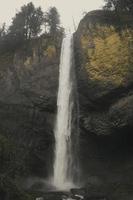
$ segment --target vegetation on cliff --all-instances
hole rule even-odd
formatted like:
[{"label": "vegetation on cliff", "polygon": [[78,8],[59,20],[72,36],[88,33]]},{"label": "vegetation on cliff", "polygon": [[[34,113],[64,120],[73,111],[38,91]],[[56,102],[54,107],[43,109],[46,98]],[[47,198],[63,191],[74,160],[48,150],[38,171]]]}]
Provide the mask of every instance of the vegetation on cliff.
[{"label": "vegetation on cliff", "polygon": [[85,65],[88,72],[89,78],[93,81],[98,81],[102,83],[100,84],[106,84],[110,83],[110,84],[119,86],[120,85],[125,84],[130,81],[132,81],[133,75],[133,56],[132,58],[133,52],[133,33],[132,29],[127,29],[120,31],[122,32],[117,32],[114,26],[108,26],[110,27],[97,25],[94,27],[90,27],[92,28],[88,30],[88,33],[81,36],[81,44],[84,52],[85,52],[87,61]]},{"label": "vegetation on cliff", "polygon": [[[49,132],[48,136],[49,127],[46,128],[49,118],[52,118],[54,107],[53,99],[56,92],[56,79],[58,72],[57,64],[58,65],[62,39],[64,32],[63,28],[60,25],[60,16],[56,8],[52,6],[45,14],[40,7],[36,8],[33,3],[29,3],[21,7],[20,11],[18,11],[12,21],[12,24],[7,28],[5,24],[2,25],[0,29],[0,81],[1,85],[0,92],[1,90],[0,110],[1,114],[0,133],[0,161],[1,165],[0,170],[0,198],[3,200],[25,200],[36,199],[31,195],[30,195],[22,189],[22,178],[29,176],[33,174],[36,176],[38,165],[42,161],[43,165],[45,161],[49,143],[52,140]],[[44,109],[43,104],[48,107],[46,112],[47,120],[45,120],[45,114],[39,111]],[[40,85],[43,92],[48,94],[44,97],[39,93]],[[48,92],[53,89],[54,92],[50,95],[52,96],[50,100],[48,100],[49,96]],[[6,103],[2,98],[2,92],[3,90],[6,97]],[[43,166],[43,172],[46,176],[46,166]],[[23,107],[21,111],[16,110],[16,106],[18,108]],[[7,122],[9,122],[8,127],[4,127]],[[27,86],[31,93],[24,88]],[[9,101],[13,97],[13,103]],[[53,77],[51,74],[51,70],[54,75]],[[29,104],[26,108],[25,104]],[[36,115],[39,115],[36,120]],[[48,112],[52,112],[49,115]],[[39,136],[38,136],[37,132],[39,132]],[[52,82],[47,82],[47,80]]]},{"label": "vegetation on cliff", "polygon": [[133,14],[133,4],[132,0],[104,0],[105,2],[106,3],[104,8],[107,9],[112,9],[116,11],[118,13],[122,14],[123,10],[125,12],[131,13],[129,14]]},{"label": "vegetation on cliff", "polygon": [[[78,68],[78,72],[77,75],[80,83],[79,87],[81,87],[80,91],[82,91],[80,95],[81,100],[81,104],[83,111],[83,115],[86,115],[82,121],[85,128],[89,131],[94,133],[98,135],[102,134],[111,134],[116,127],[111,124],[113,118],[115,122],[114,112],[116,115],[116,119],[121,117],[117,116],[118,112],[123,114],[128,119],[125,124],[126,127],[130,127],[129,122],[132,118],[129,112],[128,106],[132,111],[131,104],[128,97],[132,96],[133,74],[133,27],[132,18],[131,14],[123,12],[123,15],[118,15],[115,11],[107,10],[97,10],[90,12],[82,19],[80,23],[77,31],[75,35],[75,50],[76,64]],[[122,97],[126,97],[126,108],[121,113],[120,106],[123,101]],[[122,114],[120,121],[122,120]],[[114,103],[116,105],[113,107]]]},{"label": "vegetation on cliff", "polygon": [[[77,79],[78,88],[80,113],[79,120],[80,131],[83,142],[81,146],[83,168],[87,171],[88,177],[88,184],[87,186],[89,195],[93,190],[92,184],[94,186],[94,190],[93,194],[99,194],[99,184],[103,190],[102,194],[107,194],[108,199],[120,199],[127,200],[133,197],[132,185],[133,175],[132,171],[133,163],[132,155],[133,149],[133,134],[132,136],[133,127],[133,77],[133,18],[131,13],[123,11],[117,12],[112,8],[110,9],[98,10],[87,13],[81,21],[75,35],[75,55]],[[92,183],[89,175],[94,177]],[[103,186],[98,181],[98,180],[103,181]],[[88,160],[84,161],[85,156]],[[95,182],[95,178],[99,179]],[[127,2],[126,0],[122,2]]]},{"label": "vegetation on cliff", "polygon": [[60,38],[62,34],[63,35],[64,31],[62,27],[60,25],[60,17],[58,12],[56,8],[52,6],[45,14],[42,10],[41,7],[36,8],[33,4],[32,2],[26,5],[22,6],[20,11],[16,13],[15,17],[12,19],[12,23],[7,29],[5,24],[3,24],[0,28],[0,54],[9,52],[14,52],[18,49],[27,45],[32,40],[37,38],[41,35],[44,35],[46,39],[46,37],[52,37],[54,41],[55,41],[58,36],[58,34]]},{"label": "vegetation on cliff", "polygon": [[[84,52],[84,64],[88,73],[89,79],[93,82],[97,82],[104,86],[110,84],[116,86],[125,85],[131,81],[133,76],[133,57],[132,59],[133,51],[133,30],[130,22],[130,25],[122,26],[118,23],[112,21],[113,17],[115,20],[113,11],[102,11],[98,11],[94,12],[88,14],[88,20],[86,16],[83,20],[82,25],[83,28],[81,32],[80,39],[82,51]],[[99,19],[96,22],[95,19],[99,12],[99,18],[101,12],[101,19],[103,16],[103,21]],[[112,14],[112,19],[110,18]],[[123,24],[126,22],[124,20]]]}]

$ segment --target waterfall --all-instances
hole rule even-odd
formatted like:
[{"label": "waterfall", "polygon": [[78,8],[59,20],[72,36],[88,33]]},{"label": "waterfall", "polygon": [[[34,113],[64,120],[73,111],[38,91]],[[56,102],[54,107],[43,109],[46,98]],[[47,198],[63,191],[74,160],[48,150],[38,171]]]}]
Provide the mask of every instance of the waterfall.
[{"label": "waterfall", "polygon": [[68,189],[74,186],[73,183],[73,167],[72,138],[71,132],[72,128],[72,114],[74,102],[73,101],[73,78],[71,78],[71,68],[73,64],[73,37],[72,35],[68,35],[63,39],[61,53],[59,73],[59,87],[58,91],[57,108],[57,112],[56,123],[54,132],[55,136],[55,155],[54,166],[53,183],[56,188],[61,189]]}]

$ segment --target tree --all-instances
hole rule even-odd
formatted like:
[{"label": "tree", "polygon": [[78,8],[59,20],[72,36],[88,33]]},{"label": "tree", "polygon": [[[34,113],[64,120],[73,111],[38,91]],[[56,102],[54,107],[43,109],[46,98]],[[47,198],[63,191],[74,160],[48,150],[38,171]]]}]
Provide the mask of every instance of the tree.
[{"label": "tree", "polygon": [[19,11],[13,19],[12,24],[9,29],[10,35],[11,35],[16,38],[22,40],[27,40],[32,38],[33,37],[37,36],[41,31],[41,26],[43,23],[44,18],[43,13],[40,7],[36,8],[34,6],[32,2],[26,5],[22,6],[20,12]]},{"label": "tree", "polygon": [[3,23],[0,28],[0,39],[1,39],[6,35],[6,31],[5,28],[6,24],[4,23]]},{"label": "tree", "polygon": [[60,22],[60,17],[58,12],[56,8],[55,7],[51,7],[48,12],[47,11],[45,18],[46,16],[46,20],[48,24],[50,29],[50,33],[51,35],[55,35],[57,32],[59,28]]},{"label": "tree", "polygon": [[131,0],[105,0],[106,3],[105,8],[108,9],[112,9],[118,12],[125,11],[131,13],[129,14],[133,14],[133,1]]},{"label": "tree", "polygon": [[7,34],[8,34],[8,30],[6,30],[6,25],[4,22],[0,27],[0,55],[4,50],[5,52],[5,50],[8,44],[9,47],[9,43],[6,42]]}]

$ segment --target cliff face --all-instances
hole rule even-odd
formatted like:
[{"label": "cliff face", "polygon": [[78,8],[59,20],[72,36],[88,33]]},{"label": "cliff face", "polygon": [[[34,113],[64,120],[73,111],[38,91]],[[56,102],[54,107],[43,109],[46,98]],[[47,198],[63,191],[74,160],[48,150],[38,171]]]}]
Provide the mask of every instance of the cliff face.
[{"label": "cliff face", "polygon": [[23,49],[19,50],[13,55],[5,55],[2,61],[1,57],[0,69],[0,73],[1,77],[0,82],[0,134],[9,139],[11,143],[13,143],[20,153],[15,159],[19,162],[22,161],[23,171],[18,169],[17,169],[21,175],[47,176],[50,171],[52,160],[52,156],[53,132],[56,109],[56,104],[58,85],[58,71],[61,39],[61,37],[56,45],[51,42],[51,38],[43,37],[39,39],[34,40]]},{"label": "cliff face", "polygon": [[89,193],[98,193],[113,197],[111,199],[131,199],[133,195],[131,190],[133,178],[132,168],[133,166],[132,152],[133,152],[132,144],[133,139],[132,135],[133,127],[133,106],[132,108],[133,100],[133,48],[132,44],[133,40],[133,33],[131,17],[126,15],[120,18],[113,13],[108,11],[92,11],[85,16],[81,21],[75,35],[75,52],[76,68],[79,96],[80,118],[80,150],[82,167],[88,176],[87,186]]}]

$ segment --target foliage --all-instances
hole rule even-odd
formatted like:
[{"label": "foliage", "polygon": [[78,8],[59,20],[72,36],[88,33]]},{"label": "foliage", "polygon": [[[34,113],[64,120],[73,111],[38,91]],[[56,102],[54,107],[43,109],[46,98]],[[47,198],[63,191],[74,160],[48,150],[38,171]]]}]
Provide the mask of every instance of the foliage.
[{"label": "foliage", "polygon": [[6,23],[2,24],[2,26],[0,28],[0,39],[1,39],[6,35],[5,24]]},{"label": "foliage", "polygon": [[12,25],[10,26],[9,31],[12,36],[21,38],[23,40],[31,39],[31,37],[34,37],[38,35],[41,31],[41,26],[43,22],[43,13],[40,7],[36,8],[34,7],[33,3],[28,3],[28,4],[21,7],[21,11],[17,13],[15,17],[13,19]]},{"label": "foliage", "polygon": [[91,33],[87,35],[82,35],[81,39],[81,43],[84,53],[86,57],[86,68],[88,72],[89,76],[90,79],[94,81],[99,81],[105,84],[109,83],[113,85],[117,85],[118,86],[122,84],[126,84],[127,82],[132,80],[133,74],[133,57],[132,59],[133,51],[133,31],[129,29],[125,30],[122,31],[120,35],[113,26],[108,27],[106,26],[99,26],[97,25],[96,29],[93,29]]},{"label": "foliage", "polygon": [[41,31],[41,27],[43,23],[44,18],[43,13],[40,7],[36,8],[34,7],[33,3],[29,3],[29,4],[22,6],[20,11],[17,13],[16,14],[12,21],[12,23],[6,32],[5,27],[5,23],[0,29],[0,54],[8,51],[12,52],[14,51],[21,46],[25,44],[25,41],[27,44],[27,40],[29,40],[34,37],[38,36]]},{"label": "foliage", "polygon": [[41,8],[42,7],[35,7],[32,2],[26,5],[22,6],[20,11],[16,13],[15,17],[13,18],[12,23],[8,29],[6,31],[5,24],[3,24],[0,28],[0,54],[4,54],[8,52],[15,52],[17,48],[18,49],[20,48],[27,49],[27,47],[32,40],[39,37],[40,37],[41,32],[43,36],[42,27],[43,25],[45,28],[44,32],[45,36],[50,37],[52,37],[53,42],[54,41],[58,40],[59,36],[61,39],[64,34],[64,30],[60,25],[60,17],[58,12],[56,8],[55,7],[51,7],[48,12],[44,14]]},{"label": "foliage", "polygon": [[132,14],[133,12],[133,1],[131,0],[105,0],[106,3],[105,8],[108,9],[114,9],[118,12],[124,11],[128,12]]},{"label": "foliage", "polygon": [[50,34],[53,35],[56,33],[57,33],[59,27],[60,21],[60,17],[58,12],[56,8],[55,7],[51,7],[47,13],[46,14],[46,20],[49,25],[50,30]]}]

